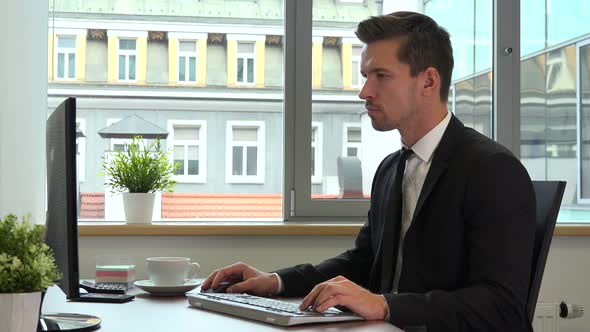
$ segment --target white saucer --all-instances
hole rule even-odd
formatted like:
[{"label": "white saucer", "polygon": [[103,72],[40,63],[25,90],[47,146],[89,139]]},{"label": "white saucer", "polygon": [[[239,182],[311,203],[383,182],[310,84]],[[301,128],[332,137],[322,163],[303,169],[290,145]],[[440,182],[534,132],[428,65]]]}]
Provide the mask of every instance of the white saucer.
[{"label": "white saucer", "polygon": [[137,287],[153,295],[163,296],[167,296],[182,295],[187,292],[195,288],[201,284],[200,280],[191,279],[183,285],[173,286],[156,286],[149,280],[143,280],[135,281],[134,284]]}]

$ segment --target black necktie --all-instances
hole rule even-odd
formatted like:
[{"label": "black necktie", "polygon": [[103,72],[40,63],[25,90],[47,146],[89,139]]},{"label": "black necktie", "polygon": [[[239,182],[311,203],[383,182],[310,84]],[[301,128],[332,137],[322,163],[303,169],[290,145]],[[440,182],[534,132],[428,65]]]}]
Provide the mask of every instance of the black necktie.
[{"label": "black necktie", "polygon": [[397,262],[402,216],[402,190],[403,178],[407,159],[413,154],[413,151],[404,147],[401,151],[396,167],[391,194],[392,201],[391,210],[391,220],[387,221],[390,230],[393,229],[393,232],[387,232],[384,234],[389,234],[393,236],[392,238],[384,238],[383,241],[389,242],[390,253],[385,253],[383,264],[384,272],[386,272],[385,277],[382,281],[382,289],[389,291],[393,282],[393,279]]}]

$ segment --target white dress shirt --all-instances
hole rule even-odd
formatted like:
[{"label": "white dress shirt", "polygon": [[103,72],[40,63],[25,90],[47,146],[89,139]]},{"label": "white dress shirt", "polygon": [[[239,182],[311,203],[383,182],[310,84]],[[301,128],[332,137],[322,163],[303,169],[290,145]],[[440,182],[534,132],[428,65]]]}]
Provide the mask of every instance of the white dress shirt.
[{"label": "white dress shirt", "polygon": [[407,159],[402,186],[402,216],[396,269],[394,275],[392,292],[397,292],[402,266],[402,252],[404,237],[411,224],[413,218],[416,205],[432,161],[432,157],[441,140],[444,133],[451,119],[451,114],[449,111],[444,119],[411,147],[407,147],[402,140],[403,147],[412,149],[414,153]]}]

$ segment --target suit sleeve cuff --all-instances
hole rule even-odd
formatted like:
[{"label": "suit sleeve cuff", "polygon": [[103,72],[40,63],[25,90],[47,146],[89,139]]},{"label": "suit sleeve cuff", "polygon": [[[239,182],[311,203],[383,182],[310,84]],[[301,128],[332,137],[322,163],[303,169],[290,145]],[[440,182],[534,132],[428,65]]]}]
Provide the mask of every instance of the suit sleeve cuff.
[{"label": "suit sleeve cuff", "polygon": [[386,314],[385,321],[389,321],[390,317],[390,312],[389,305],[384,295],[382,295],[384,301],[386,305],[387,312]]}]

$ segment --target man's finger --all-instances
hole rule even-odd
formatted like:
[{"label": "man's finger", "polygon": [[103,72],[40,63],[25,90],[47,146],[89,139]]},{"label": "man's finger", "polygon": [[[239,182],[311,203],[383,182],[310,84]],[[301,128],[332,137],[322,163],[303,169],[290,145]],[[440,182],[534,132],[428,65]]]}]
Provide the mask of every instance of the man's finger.
[{"label": "man's finger", "polygon": [[321,293],[327,282],[325,282],[319,284],[315,286],[309,294],[305,297],[300,306],[300,310],[304,310],[308,308],[312,303],[314,303],[316,298],[319,293]]}]

